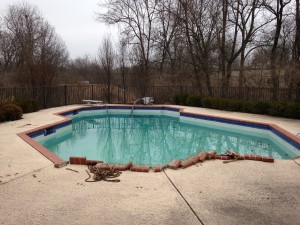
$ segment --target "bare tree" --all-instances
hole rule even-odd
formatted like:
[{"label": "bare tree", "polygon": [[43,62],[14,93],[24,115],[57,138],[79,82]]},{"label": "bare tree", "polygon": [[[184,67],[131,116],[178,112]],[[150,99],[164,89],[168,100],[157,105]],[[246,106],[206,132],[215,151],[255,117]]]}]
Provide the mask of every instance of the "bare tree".
[{"label": "bare tree", "polygon": [[129,69],[128,62],[128,55],[127,44],[125,40],[123,39],[122,38],[119,42],[119,47],[118,45],[119,53],[117,56],[118,60],[118,67],[121,79],[121,84],[123,88],[123,99],[125,102],[126,98],[126,91],[125,91],[128,80]]},{"label": "bare tree", "polygon": [[159,63],[159,71],[163,72],[166,66],[166,61],[169,60],[173,65],[172,61],[174,57],[171,51],[171,45],[174,39],[178,33],[179,24],[180,24],[179,10],[178,1],[166,0],[164,1],[160,1],[156,10],[157,18],[155,29],[156,38],[155,36],[157,56]]},{"label": "bare tree", "polygon": [[295,11],[296,11],[295,15],[296,27],[295,44],[295,56],[296,60],[300,65],[300,0],[295,0],[296,4]]},{"label": "bare tree", "polygon": [[150,72],[151,60],[153,56],[154,45],[153,34],[153,28],[155,20],[155,13],[158,2],[157,0],[108,0],[105,4],[100,5],[108,9],[108,12],[98,14],[98,18],[99,20],[108,24],[119,24],[121,28],[121,34],[125,36],[129,40],[128,44],[136,46],[134,47],[138,52],[138,56],[136,64],[140,66],[140,73],[139,77],[142,95],[146,94],[145,93],[147,84],[148,84]]},{"label": "bare tree", "polygon": [[272,83],[273,93],[272,100],[276,100],[278,96],[279,82],[279,74],[277,70],[277,64],[278,45],[280,40],[280,36],[282,31],[282,25],[284,21],[288,14],[285,13],[285,9],[291,1],[292,0],[288,0],[286,1],[282,0],[270,1],[264,0],[263,3],[264,7],[271,13],[275,20],[274,27],[275,27],[271,35],[271,43],[270,62],[270,66]]},{"label": "bare tree", "polygon": [[7,71],[8,67],[10,67],[13,63],[15,56],[15,51],[16,53],[14,42],[12,35],[4,31],[0,31],[0,67],[3,72]]},{"label": "bare tree", "polygon": [[191,64],[193,68],[195,77],[197,81],[197,84],[201,91],[202,87],[206,87],[209,95],[212,95],[212,91],[210,79],[213,69],[213,61],[214,54],[217,50],[216,45],[216,36],[217,10],[218,4],[216,1],[200,0],[189,1],[185,0],[179,0],[182,7],[182,17],[187,43],[188,50],[191,60]]},{"label": "bare tree", "polygon": [[[288,79],[292,81],[291,83],[297,87],[300,93],[300,50],[300,0],[295,0],[295,38],[293,48],[293,63],[292,67],[294,68],[289,68],[290,70],[290,74],[295,74],[297,78],[294,81],[294,75],[293,77],[292,75],[293,79]],[[292,76],[287,76],[290,77]]]},{"label": "bare tree", "polygon": [[[87,78],[88,75],[94,75],[98,73],[98,65],[96,60],[91,58],[89,55],[83,55],[85,56],[78,57],[69,61],[68,68],[68,69],[70,73],[75,75],[84,76]],[[98,80],[95,82],[99,82]]]},{"label": "bare tree", "polygon": [[115,55],[112,44],[109,37],[105,37],[102,42],[99,48],[98,53],[98,57],[100,68],[101,73],[103,81],[103,82],[106,86],[106,98],[108,103],[111,103],[112,97],[111,99],[112,94],[113,76],[113,71],[115,64]]},{"label": "bare tree", "polygon": [[258,40],[254,40],[259,36],[259,32],[262,32],[265,26],[273,20],[265,17],[259,16],[261,12],[261,4],[262,4],[261,0],[250,0],[246,1],[242,1],[240,5],[239,3],[236,11],[236,16],[240,18],[240,23],[238,24],[238,28],[240,31],[240,38],[241,44],[240,51],[239,80],[240,94],[243,88],[244,82],[244,77],[245,63],[246,59],[251,53],[251,52],[257,48],[264,46],[265,45]]},{"label": "bare tree", "polygon": [[222,76],[222,96],[224,96],[227,90],[226,86],[229,82],[229,76],[227,79],[226,68],[226,33],[227,29],[228,7],[228,0],[222,0],[221,4],[222,12],[219,13],[220,17],[220,24],[218,28],[217,26],[219,51],[220,49],[219,58],[219,70],[221,70]]},{"label": "bare tree", "polygon": [[54,28],[41,16],[36,7],[24,3],[20,5],[13,5],[9,6],[6,14],[3,20],[3,33],[5,37],[1,43],[1,48],[2,54],[6,60],[5,66],[9,64],[13,65],[19,75],[19,80],[22,84],[31,86],[44,85],[48,85],[52,83],[58,71],[66,62],[68,58],[68,53],[65,45],[55,32]]},{"label": "bare tree", "polygon": [[[219,83],[211,80],[215,78],[215,71],[221,72],[221,79],[222,95],[226,97],[233,70],[239,71],[238,85],[241,93],[244,86],[251,84],[246,79],[254,80],[245,72],[249,63],[254,62],[253,57],[257,57],[256,53],[263,53],[266,65],[259,63],[263,72],[259,76],[259,82],[252,82],[252,84],[258,83],[263,87],[268,65],[272,75],[270,80],[274,90],[279,88],[279,73],[284,74],[282,65],[280,70],[278,66],[280,61],[290,64],[291,50],[290,52],[291,36],[294,40],[294,60],[299,61],[298,53],[300,48],[299,33],[300,22],[299,15],[299,0],[296,0],[296,10],[295,17],[290,16],[289,11],[290,0],[223,0],[219,1],[199,0],[178,0],[174,1],[168,0],[159,1],[153,0],[108,0],[100,6],[106,7],[107,12],[97,14],[99,20],[108,24],[118,24],[120,28],[122,37],[126,39],[126,46],[129,53],[131,64],[130,70],[135,74],[134,84],[140,87],[140,94],[144,94],[148,83],[150,85],[150,78],[155,83],[156,75],[168,77],[170,84],[176,73],[181,75],[181,82],[185,76],[189,82],[197,85],[204,94],[212,95],[212,83]],[[291,23],[293,26],[283,28],[284,23]],[[264,55],[269,53],[269,62]],[[274,98],[278,95],[274,92]]]},{"label": "bare tree", "polygon": [[240,0],[236,1],[230,0],[222,0],[222,23],[220,24],[219,31],[220,65],[222,73],[222,95],[226,97],[226,91],[228,90],[230,77],[231,77],[232,67],[238,57],[240,56],[240,86],[242,86],[244,66],[245,60],[248,55],[252,50],[251,50],[246,53],[248,47],[249,51],[249,45],[253,40],[257,32],[269,22],[269,20],[263,18],[259,18],[258,15],[262,4],[260,0]]}]

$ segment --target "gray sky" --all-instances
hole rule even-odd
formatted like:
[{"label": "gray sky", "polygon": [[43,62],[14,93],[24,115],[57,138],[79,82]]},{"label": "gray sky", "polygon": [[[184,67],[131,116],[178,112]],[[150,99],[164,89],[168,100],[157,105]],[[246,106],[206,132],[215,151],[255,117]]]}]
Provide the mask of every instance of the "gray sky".
[{"label": "gray sky", "polygon": [[[94,12],[99,11],[99,6],[96,5],[102,0],[26,0],[27,3],[37,6],[43,16],[51,25],[55,27],[56,32],[65,42],[68,48],[71,58],[75,58],[86,54],[92,57],[94,57],[101,42],[102,37],[109,35],[113,37],[115,42],[117,38],[117,27],[109,27],[95,20],[96,16]],[[1,0],[0,5],[0,9],[2,16],[9,4],[20,3],[25,2],[22,0]]]}]

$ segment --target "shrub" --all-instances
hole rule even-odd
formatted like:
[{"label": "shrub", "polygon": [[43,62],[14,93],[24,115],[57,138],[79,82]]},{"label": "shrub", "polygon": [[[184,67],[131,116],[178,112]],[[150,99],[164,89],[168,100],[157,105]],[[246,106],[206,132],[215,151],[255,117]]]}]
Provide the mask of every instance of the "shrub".
[{"label": "shrub", "polygon": [[202,106],[208,108],[224,110],[233,111],[241,111],[242,107],[242,101],[229,99],[217,98],[205,97],[207,98],[203,98],[202,102]]},{"label": "shrub", "polygon": [[201,107],[202,106],[201,99],[202,101],[202,97],[201,96],[197,96],[193,95],[192,96],[188,96],[186,100],[186,104],[189,106]]},{"label": "shrub", "polygon": [[292,118],[296,119],[300,119],[300,104],[298,103],[275,102],[275,101],[271,102],[265,101],[246,101],[230,99],[218,98],[197,96],[184,94],[182,95],[178,95],[174,97],[174,101],[176,104],[202,107],[207,108],[223,110],[232,111],[243,112],[268,115],[275,116]]},{"label": "shrub", "polygon": [[208,108],[212,108],[212,98],[210,97],[204,97],[203,99],[202,97],[202,102],[201,103],[203,107]]},{"label": "shrub", "polygon": [[210,98],[210,104],[212,109],[222,109],[224,105],[224,102],[222,102],[222,99],[216,98]]},{"label": "shrub", "polygon": [[228,101],[227,99],[219,98],[215,98],[214,100],[213,98],[212,106],[214,109],[227,110],[228,106]]},{"label": "shrub", "polygon": [[187,94],[183,94],[181,95],[180,96],[180,105],[187,105],[187,98],[190,96]]},{"label": "shrub", "polygon": [[6,121],[5,120],[5,110],[4,112],[3,107],[1,104],[0,109],[0,122]]},{"label": "shrub", "polygon": [[252,113],[253,111],[254,102],[247,101],[243,101],[241,104],[241,111],[244,112],[248,113]]},{"label": "shrub", "polygon": [[285,117],[286,115],[286,111],[287,103],[279,102],[271,102],[270,105],[269,111],[269,115],[274,116]]},{"label": "shrub", "polygon": [[252,106],[252,111],[250,112],[257,114],[268,114],[269,112],[270,107],[270,103],[269,102],[259,101],[258,102],[254,102]]},{"label": "shrub", "polygon": [[17,120],[22,118],[22,109],[18,106],[14,104],[10,103],[8,103],[3,105],[2,104],[0,111],[2,121],[8,121]]},{"label": "shrub", "polygon": [[34,112],[39,110],[39,108],[37,104],[34,100],[15,100],[17,101],[13,102],[15,104],[21,108],[22,108],[23,112],[23,113],[27,113]]},{"label": "shrub", "polygon": [[175,95],[174,99],[173,100],[175,105],[179,105],[180,101],[180,96],[179,95]]},{"label": "shrub", "polygon": [[178,94],[180,95],[176,95],[174,98],[174,103],[177,105],[187,105],[187,98],[190,96],[187,94]]},{"label": "shrub", "polygon": [[242,101],[238,100],[232,100],[228,99],[224,102],[226,102],[226,110],[231,111],[241,111],[243,107],[241,106],[243,106]]},{"label": "shrub", "polygon": [[300,104],[298,103],[288,103],[286,106],[285,114],[286,112],[285,116],[289,118],[300,119]]}]

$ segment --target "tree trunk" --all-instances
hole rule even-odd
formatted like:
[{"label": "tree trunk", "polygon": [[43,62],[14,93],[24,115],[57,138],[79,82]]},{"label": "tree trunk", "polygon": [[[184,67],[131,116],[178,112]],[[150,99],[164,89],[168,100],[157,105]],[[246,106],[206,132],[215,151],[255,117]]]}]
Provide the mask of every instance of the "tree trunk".
[{"label": "tree trunk", "polygon": [[206,83],[208,94],[210,96],[212,96],[212,89],[210,79],[210,74],[209,73],[205,73]]},{"label": "tree trunk", "polygon": [[296,34],[295,38],[296,54],[296,59],[299,64],[300,62],[300,11],[299,13],[300,9],[300,0],[296,0],[296,17],[295,15],[296,23]]},{"label": "tree trunk", "polygon": [[203,63],[203,67],[202,69],[204,73],[205,77],[205,81],[209,97],[210,96],[212,96],[212,89],[210,79],[210,75],[211,75],[209,67],[208,58],[206,58],[202,60],[206,63]]},{"label": "tree trunk", "polygon": [[[222,5],[222,14],[223,12],[222,19],[222,25],[221,44],[220,43],[221,50],[221,62],[222,80],[222,94],[221,92],[222,97],[225,97],[227,94],[228,84],[227,80],[226,65],[226,54],[225,50],[226,38],[226,30],[227,20],[228,8],[228,4],[227,0],[223,0]],[[228,71],[228,68],[227,69]]]},{"label": "tree trunk", "polygon": [[228,62],[227,65],[226,75],[225,79],[225,83],[224,85],[226,89],[225,96],[222,97],[228,97],[228,91],[230,78],[232,73],[231,68],[232,70],[232,62]]},{"label": "tree trunk", "polygon": [[245,56],[245,50],[242,50],[241,53],[240,67],[239,74],[239,94],[241,98],[243,94],[244,78],[244,72]]},{"label": "tree trunk", "polygon": [[276,57],[277,56],[273,55],[271,57],[271,71],[272,87],[272,100],[277,100],[278,96],[279,82],[279,77],[277,72],[275,62],[276,64]]}]

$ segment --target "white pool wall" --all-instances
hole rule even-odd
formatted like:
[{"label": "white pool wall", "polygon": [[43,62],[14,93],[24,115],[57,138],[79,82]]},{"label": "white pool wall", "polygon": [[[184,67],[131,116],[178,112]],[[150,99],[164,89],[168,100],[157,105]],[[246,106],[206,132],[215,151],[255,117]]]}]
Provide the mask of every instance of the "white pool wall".
[{"label": "white pool wall", "polygon": [[250,134],[255,137],[265,138],[270,140],[280,147],[282,151],[290,155],[291,151],[294,156],[300,155],[299,154],[299,150],[278,136],[271,131],[253,127],[249,127],[241,125],[238,125],[220,122],[194,118],[181,116],[179,121],[186,123],[194,125],[205,126],[210,128],[225,131],[231,130],[233,132],[240,133],[245,135],[249,135]]}]

